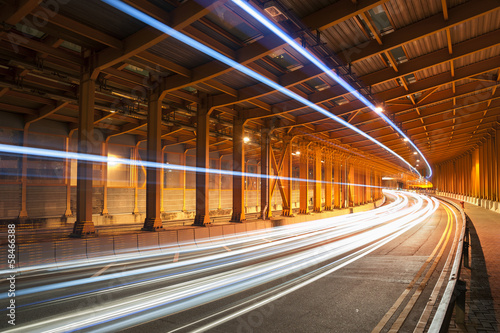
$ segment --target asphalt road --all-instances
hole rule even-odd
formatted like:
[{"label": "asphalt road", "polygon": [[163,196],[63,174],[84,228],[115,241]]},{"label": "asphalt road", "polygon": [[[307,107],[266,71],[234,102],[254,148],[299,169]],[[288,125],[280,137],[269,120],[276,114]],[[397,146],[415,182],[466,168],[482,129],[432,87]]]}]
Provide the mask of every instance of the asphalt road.
[{"label": "asphalt road", "polygon": [[[75,262],[63,268],[48,268],[44,270],[20,272],[16,275],[16,326],[9,325],[6,319],[0,322],[0,330],[10,332],[66,332],[70,331],[109,332],[123,331],[135,332],[330,332],[413,331],[419,321],[427,322],[428,300],[436,297],[433,292],[459,227],[448,209],[428,198],[403,194],[389,194],[390,203],[376,210],[312,222],[258,231],[254,235],[243,238],[223,239],[196,247],[173,248],[168,251],[128,256],[104,258],[92,263]],[[7,318],[7,283],[0,294],[3,318]]]}]

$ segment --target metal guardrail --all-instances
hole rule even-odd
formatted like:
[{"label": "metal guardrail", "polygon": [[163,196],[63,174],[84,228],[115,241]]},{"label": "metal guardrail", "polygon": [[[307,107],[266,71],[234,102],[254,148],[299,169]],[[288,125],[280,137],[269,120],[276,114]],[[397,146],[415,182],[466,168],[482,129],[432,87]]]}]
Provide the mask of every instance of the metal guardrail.
[{"label": "metal guardrail", "polygon": [[428,331],[434,333],[448,331],[453,309],[455,309],[455,323],[464,323],[465,319],[465,300],[466,286],[464,281],[459,280],[462,263],[465,267],[469,267],[469,228],[470,219],[465,213],[462,207],[453,202],[440,197],[439,199],[445,201],[456,208],[460,212],[463,223],[458,245],[450,275],[447,285]]}]

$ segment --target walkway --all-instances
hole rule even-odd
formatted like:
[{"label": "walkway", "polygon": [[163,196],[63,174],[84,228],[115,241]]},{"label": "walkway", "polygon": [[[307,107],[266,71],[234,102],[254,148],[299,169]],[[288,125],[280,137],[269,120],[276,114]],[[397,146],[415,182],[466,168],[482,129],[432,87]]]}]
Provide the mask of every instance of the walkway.
[{"label": "walkway", "polygon": [[471,268],[462,267],[461,275],[461,279],[466,281],[467,285],[466,308],[466,316],[465,325],[456,324],[452,319],[449,332],[498,332],[500,327],[500,218],[500,214],[488,210],[471,204],[465,203],[465,211],[471,219],[472,223],[470,227],[470,234]]}]

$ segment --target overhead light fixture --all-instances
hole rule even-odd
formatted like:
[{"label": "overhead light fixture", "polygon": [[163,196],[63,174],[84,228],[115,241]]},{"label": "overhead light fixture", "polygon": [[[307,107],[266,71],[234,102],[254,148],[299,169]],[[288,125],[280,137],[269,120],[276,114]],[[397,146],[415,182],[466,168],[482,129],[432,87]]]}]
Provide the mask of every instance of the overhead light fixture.
[{"label": "overhead light fixture", "polygon": [[382,113],[384,111],[383,108],[379,107],[377,107],[373,110],[377,113]]},{"label": "overhead light fixture", "polygon": [[244,137],[243,139],[244,143],[248,143],[250,140],[250,138],[248,137]]},{"label": "overhead light fixture", "polygon": [[415,155],[417,155],[417,152],[412,153]]},{"label": "overhead light fixture", "polygon": [[296,151],[295,155],[296,153],[296,155],[300,155],[300,151]]},{"label": "overhead light fixture", "polygon": [[416,162],[420,162],[419,158],[418,160],[417,158]]},{"label": "overhead light fixture", "polygon": [[408,142],[409,140],[406,136],[404,139],[404,142]]}]

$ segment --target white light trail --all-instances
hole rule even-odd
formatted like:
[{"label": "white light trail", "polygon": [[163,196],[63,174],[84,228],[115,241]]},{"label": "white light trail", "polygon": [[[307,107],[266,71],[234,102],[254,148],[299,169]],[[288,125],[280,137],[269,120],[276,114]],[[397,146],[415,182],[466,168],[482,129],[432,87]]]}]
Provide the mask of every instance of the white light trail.
[{"label": "white light trail", "polygon": [[[79,280],[57,283],[41,287],[23,289],[19,291],[23,295],[38,294],[72,287],[76,285],[87,285],[92,289],[92,283],[113,279],[136,276],[140,280],[133,286],[146,285],[161,281],[163,286],[150,291],[104,303],[93,308],[64,314],[12,329],[10,332],[26,331],[35,332],[58,332],[91,329],[95,332],[106,331],[115,331],[204,304],[305,270],[321,263],[325,268],[317,274],[305,274],[303,281],[262,302],[267,302],[275,297],[279,297],[315,280],[374,250],[376,245],[381,246],[428,218],[437,209],[438,203],[420,195],[408,193],[387,192],[397,197],[396,203],[372,211],[276,228],[266,233],[266,239],[273,239],[272,244],[263,240],[261,235],[249,235],[251,241],[262,240],[245,247],[234,247],[230,253],[225,251],[200,257],[122,272],[118,274],[114,273]],[[151,272],[160,277],[145,281],[138,276]],[[221,244],[229,244],[222,242],[209,245],[221,248]],[[233,244],[244,243],[245,239],[234,240]],[[189,279],[186,281],[178,281],[181,276]],[[416,203],[410,206],[409,198]],[[205,251],[206,247],[201,247],[198,251]],[[353,256],[353,250],[357,255]],[[120,290],[126,287],[120,286]]]},{"label": "white light trail", "polygon": [[379,146],[400,160],[408,166],[410,170],[421,176],[417,169],[415,168],[401,156],[377,140],[351,124],[342,118],[335,115],[320,106],[313,103],[308,100],[249,68],[244,66],[209,47],[166,25],[144,13],[118,0],[100,0],[131,16],[180,41],[243,73],[259,81],[276,90],[324,115],[361,135]]}]

